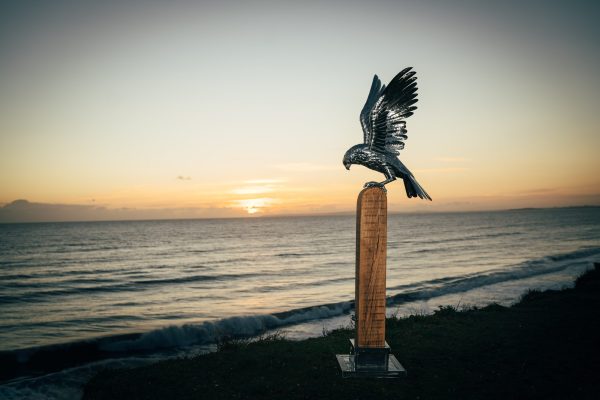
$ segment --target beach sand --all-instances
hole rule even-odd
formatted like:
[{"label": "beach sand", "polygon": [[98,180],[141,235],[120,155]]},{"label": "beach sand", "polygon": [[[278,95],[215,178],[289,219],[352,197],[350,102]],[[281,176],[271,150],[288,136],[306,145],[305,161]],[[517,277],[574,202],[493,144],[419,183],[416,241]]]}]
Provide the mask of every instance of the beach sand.
[{"label": "beach sand", "polygon": [[517,304],[511,307],[492,305],[484,308],[458,311],[451,307],[442,308],[432,315],[387,320],[387,340],[396,356],[408,371],[406,378],[385,380],[369,379],[342,379],[334,354],[349,352],[348,339],[354,336],[352,329],[342,329],[331,332],[322,337],[298,341],[272,337],[252,342],[244,341],[224,342],[218,352],[187,359],[171,360],[136,369],[103,371],[86,385],[84,399],[386,399],[425,399],[438,398],[459,399],[570,398],[585,399],[597,398],[600,388],[600,264],[596,263],[595,268],[578,279],[575,288],[558,291],[530,292]]}]

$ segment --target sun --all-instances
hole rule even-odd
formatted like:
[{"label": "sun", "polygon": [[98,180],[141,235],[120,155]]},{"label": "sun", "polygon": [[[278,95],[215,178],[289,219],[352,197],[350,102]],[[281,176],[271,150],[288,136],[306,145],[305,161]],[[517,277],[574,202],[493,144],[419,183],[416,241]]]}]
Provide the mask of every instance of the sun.
[{"label": "sun", "polygon": [[246,210],[248,214],[252,215],[260,212],[272,203],[271,199],[267,198],[254,198],[256,199],[251,199],[237,200],[236,202],[238,206]]}]

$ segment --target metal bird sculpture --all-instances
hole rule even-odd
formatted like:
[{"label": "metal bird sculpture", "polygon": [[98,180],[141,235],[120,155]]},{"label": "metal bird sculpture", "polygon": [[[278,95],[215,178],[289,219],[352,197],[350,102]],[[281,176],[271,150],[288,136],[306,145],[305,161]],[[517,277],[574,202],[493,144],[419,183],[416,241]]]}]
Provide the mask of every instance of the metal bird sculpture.
[{"label": "metal bird sculpture", "polygon": [[404,142],[407,138],[406,124],[405,119],[411,116],[416,108],[417,89],[415,73],[410,66],[397,74],[387,86],[381,84],[380,79],[375,75],[365,104],[360,114],[360,120],[364,135],[364,143],[353,146],[344,154],[343,165],[349,170],[352,164],[359,164],[384,174],[387,179],[381,182],[367,182],[364,187],[378,186],[385,189],[385,185],[395,180],[399,177],[403,179],[408,198],[417,197],[430,200],[432,199],[419,184],[413,175],[397,156],[404,147]]}]

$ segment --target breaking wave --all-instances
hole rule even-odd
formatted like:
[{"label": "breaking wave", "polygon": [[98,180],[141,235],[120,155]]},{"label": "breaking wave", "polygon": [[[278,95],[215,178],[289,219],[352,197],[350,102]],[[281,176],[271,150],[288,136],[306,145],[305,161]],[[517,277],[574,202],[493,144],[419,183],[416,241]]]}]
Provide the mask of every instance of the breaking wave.
[{"label": "breaking wave", "polygon": [[[0,352],[0,381],[26,375],[46,373],[98,360],[147,354],[161,350],[214,343],[223,338],[239,338],[256,336],[264,331],[292,325],[312,320],[325,319],[348,313],[355,307],[353,300],[296,309],[278,313],[257,315],[236,316],[213,321],[205,321],[200,323],[169,326],[145,332],[118,335],[62,344]],[[502,282],[522,279],[584,266],[600,255],[600,248],[588,248],[573,252],[545,257],[515,265],[511,268],[467,276],[439,278],[408,285],[401,285],[387,288],[392,293],[388,300],[388,306],[416,300],[425,300],[452,293],[462,292]]]}]

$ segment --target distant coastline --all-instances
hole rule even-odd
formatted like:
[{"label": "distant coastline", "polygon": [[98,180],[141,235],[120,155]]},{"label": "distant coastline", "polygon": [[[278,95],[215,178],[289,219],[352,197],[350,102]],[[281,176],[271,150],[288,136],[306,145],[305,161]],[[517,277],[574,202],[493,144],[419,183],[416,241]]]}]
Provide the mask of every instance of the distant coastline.
[{"label": "distant coastline", "polygon": [[[0,224],[45,223],[70,223],[148,221],[203,220],[248,219],[282,218],[347,216],[354,215],[354,210],[334,212],[295,213],[267,214],[209,216],[211,215],[186,215],[203,209],[186,208],[156,209],[118,208],[113,209],[102,206],[88,205],[75,205],[36,203],[21,199],[0,206]],[[390,210],[389,214],[417,215],[422,214],[447,214],[516,211],[548,210],[559,209],[589,209],[600,208],[600,205],[587,204],[581,205],[546,207],[496,208],[477,210],[416,210],[398,211]],[[167,216],[155,216],[161,213],[167,213]]]}]

